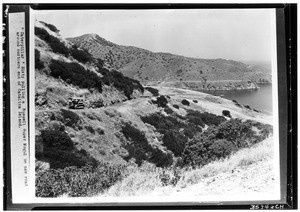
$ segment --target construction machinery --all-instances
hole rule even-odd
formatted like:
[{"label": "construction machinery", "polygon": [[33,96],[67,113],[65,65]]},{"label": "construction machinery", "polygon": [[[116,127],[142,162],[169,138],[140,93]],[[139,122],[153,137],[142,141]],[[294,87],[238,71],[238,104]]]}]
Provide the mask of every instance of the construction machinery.
[{"label": "construction machinery", "polygon": [[84,98],[80,97],[70,97],[68,98],[69,102],[68,100],[69,109],[84,109],[85,105],[84,102]]}]

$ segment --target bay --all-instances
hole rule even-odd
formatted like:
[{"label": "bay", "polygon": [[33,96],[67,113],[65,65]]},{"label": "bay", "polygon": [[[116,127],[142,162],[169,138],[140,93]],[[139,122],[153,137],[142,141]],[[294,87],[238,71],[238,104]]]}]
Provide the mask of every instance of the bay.
[{"label": "bay", "polygon": [[220,96],[226,99],[231,100],[235,100],[241,104],[245,105],[249,105],[251,108],[272,112],[272,84],[259,84],[260,89],[252,90],[245,90],[225,91],[200,91],[202,92],[210,94],[217,96]]}]

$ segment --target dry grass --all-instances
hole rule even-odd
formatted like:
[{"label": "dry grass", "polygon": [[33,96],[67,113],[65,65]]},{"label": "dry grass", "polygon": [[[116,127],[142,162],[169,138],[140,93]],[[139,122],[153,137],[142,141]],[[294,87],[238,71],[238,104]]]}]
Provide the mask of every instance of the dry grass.
[{"label": "dry grass", "polygon": [[[250,148],[242,149],[229,157],[218,161],[213,162],[200,168],[185,170],[180,170],[180,175],[181,177],[176,186],[178,188],[184,188],[190,185],[197,184],[203,179],[215,176],[221,173],[231,173],[234,169],[241,168],[245,168],[252,164],[269,159],[273,157],[273,138],[271,137]],[[172,176],[172,172],[171,169],[166,169],[156,168],[148,164],[143,164],[142,167],[131,169],[131,173],[125,179],[113,186],[101,196],[129,197],[130,196],[144,196],[149,194],[166,195],[175,189],[172,185],[164,186],[163,185],[160,177],[162,173],[166,173]]]},{"label": "dry grass", "polygon": [[102,195],[105,196],[112,196],[119,197],[140,196],[148,193],[151,192],[158,187],[162,187],[162,183],[159,177],[160,169],[157,168],[147,163],[148,164],[143,164],[141,168],[134,167],[130,167],[128,171],[132,173],[130,175],[120,182],[119,182],[110,188],[107,192]]},{"label": "dry grass", "polygon": [[202,179],[207,177],[211,177],[223,172],[230,172],[235,169],[241,167],[245,167],[254,163],[268,159],[273,157],[273,139],[274,138],[270,137],[252,147],[248,148],[242,149],[227,158],[217,161],[208,164],[201,168],[196,169],[185,172],[181,179],[177,185],[181,187],[185,187],[192,184],[198,183]]}]

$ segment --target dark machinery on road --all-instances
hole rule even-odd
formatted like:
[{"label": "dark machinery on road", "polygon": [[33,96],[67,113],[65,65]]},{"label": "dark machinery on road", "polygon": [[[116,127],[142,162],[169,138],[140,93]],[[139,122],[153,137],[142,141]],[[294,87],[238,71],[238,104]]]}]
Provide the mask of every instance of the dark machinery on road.
[{"label": "dark machinery on road", "polygon": [[84,99],[81,97],[72,97],[68,98],[69,102],[68,100],[69,109],[83,109],[85,108]]}]

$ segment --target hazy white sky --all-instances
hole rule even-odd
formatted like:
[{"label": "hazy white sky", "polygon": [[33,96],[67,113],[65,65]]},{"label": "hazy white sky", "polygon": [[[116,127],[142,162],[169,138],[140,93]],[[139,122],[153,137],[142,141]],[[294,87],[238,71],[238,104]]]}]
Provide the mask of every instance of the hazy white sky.
[{"label": "hazy white sky", "polygon": [[275,30],[272,31],[271,23],[275,21],[275,10],[271,9],[194,9],[192,10],[87,10],[77,11],[73,10],[65,11],[36,11],[36,19],[41,20],[54,25],[60,30],[60,34],[64,37],[71,37],[78,36],[89,33],[95,33],[104,38],[110,41],[121,45],[134,46],[157,52],[167,52],[191,57],[202,58],[221,58],[242,61],[271,61],[271,45],[275,35]]}]

